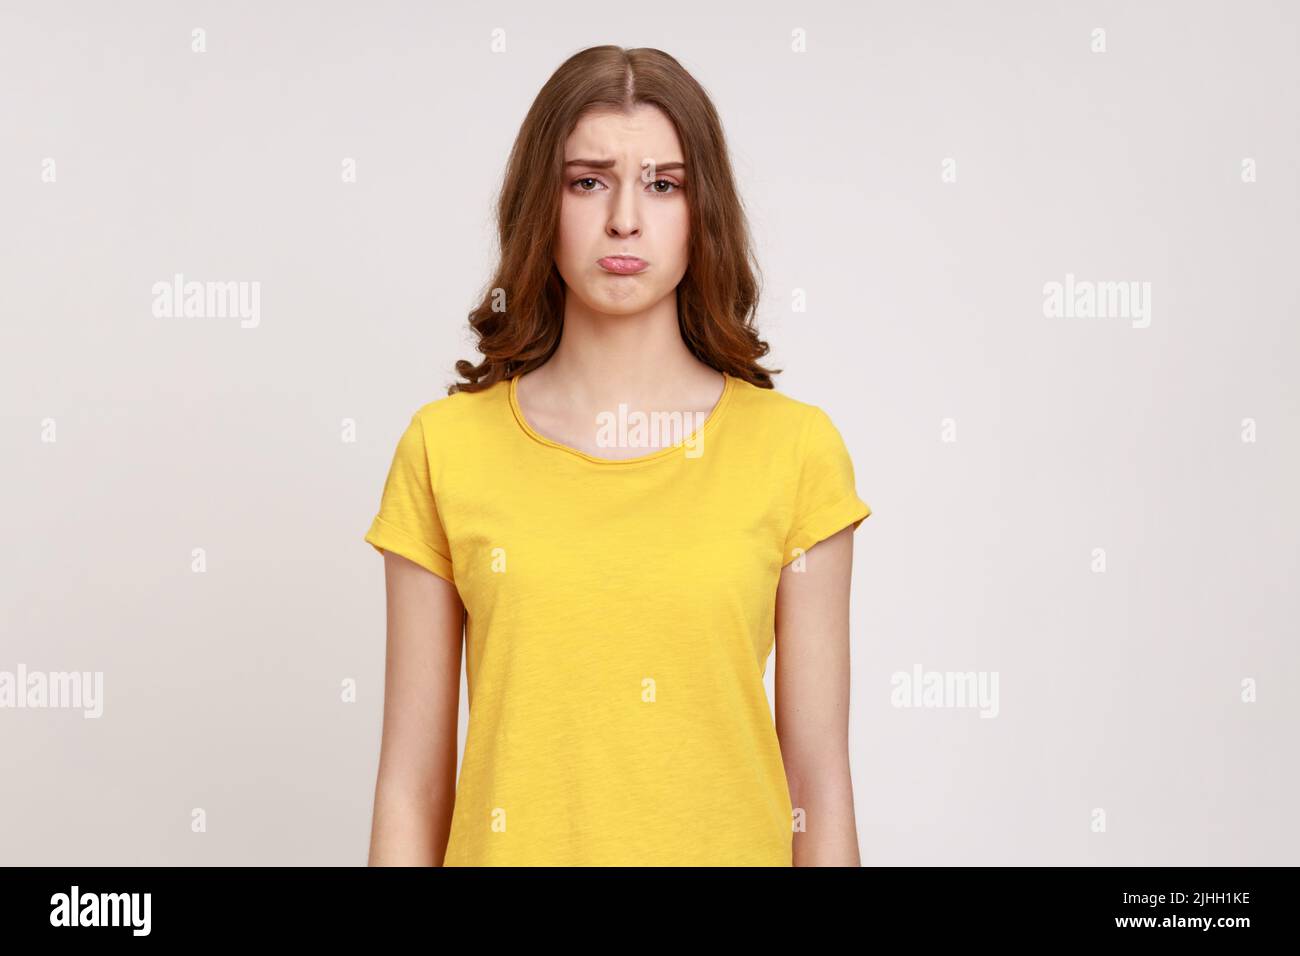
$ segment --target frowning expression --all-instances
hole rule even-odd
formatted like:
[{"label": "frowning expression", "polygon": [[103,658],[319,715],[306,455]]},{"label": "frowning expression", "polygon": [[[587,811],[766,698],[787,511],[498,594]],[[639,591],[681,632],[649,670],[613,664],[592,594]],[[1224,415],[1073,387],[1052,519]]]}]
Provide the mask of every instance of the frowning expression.
[{"label": "frowning expression", "polygon": [[556,265],[569,291],[595,313],[630,314],[643,311],[674,292],[688,265],[689,209],[685,195],[686,175],[680,143],[674,125],[659,108],[641,104],[631,113],[596,111],[584,114],[565,144],[561,210],[556,246]]}]

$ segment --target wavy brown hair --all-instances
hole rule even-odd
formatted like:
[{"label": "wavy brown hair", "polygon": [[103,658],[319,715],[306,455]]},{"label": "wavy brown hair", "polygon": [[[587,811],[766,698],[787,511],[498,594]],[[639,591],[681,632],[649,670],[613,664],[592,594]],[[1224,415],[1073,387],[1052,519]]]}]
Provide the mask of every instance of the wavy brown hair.
[{"label": "wavy brown hair", "polygon": [[685,192],[689,210],[688,267],[677,288],[679,329],[686,347],[703,363],[760,387],[772,388],[772,371],[756,363],[770,349],[753,327],[760,289],[748,223],[735,184],[721,123],[706,92],[675,58],[657,49],[604,45],[585,49],[568,58],[546,82],[526,115],[509,156],[496,210],[500,258],[495,274],[469,318],[483,362],[457,361],[454,370],[466,380],[450,385],[447,392],[476,391],[544,365],[559,344],[563,323],[565,287],[553,257],[559,218],[565,142],[584,113],[592,109],[630,111],[642,103],[660,108],[673,124],[683,148],[691,185]]}]

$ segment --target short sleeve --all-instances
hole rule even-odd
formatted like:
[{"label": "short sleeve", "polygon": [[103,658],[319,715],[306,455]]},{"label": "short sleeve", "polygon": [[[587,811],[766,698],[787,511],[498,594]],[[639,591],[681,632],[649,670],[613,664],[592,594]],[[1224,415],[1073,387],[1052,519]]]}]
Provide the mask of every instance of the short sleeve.
[{"label": "short sleeve", "polygon": [[800,477],[798,481],[793,517],[786,540],[782,563],[782,568],[816,544],[850,525],[855,529],[872,513],[870,508],[856,493],[853,464],[841,434],[825,412],[814,406],[807,422],[801,443]]},{"label": "short sleeve", "polygon": [[418,412],[399,439],[385,483],[379,509],[364,540],[381,552],[387,551],[403,556],[454,584],[450,549],[433,491],[425,431]]}]

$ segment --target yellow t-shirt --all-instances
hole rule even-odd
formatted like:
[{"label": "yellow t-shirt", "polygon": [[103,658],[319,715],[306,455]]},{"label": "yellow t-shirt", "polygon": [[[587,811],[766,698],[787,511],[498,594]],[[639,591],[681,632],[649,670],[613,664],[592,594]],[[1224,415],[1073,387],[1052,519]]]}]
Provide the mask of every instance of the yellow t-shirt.
[{"label": "yellow t-shirt", "polygon": [[[466,670],[470,715],[444,866],[672,866],[792,865],[792,805],[763,675],[774,644],[775,597],[781,570],[814,544],[872,513],[855,492],[853,466],[839,431],[821,409],[726,374],[722,395],[701,426],[687,416],[677,444],[624,460],[596,457],[542,436],[527,423],[516,398],[517,376],[475,393],[457,392],[419,407],[398,443],[378,512],[364,539],[377,549],[397,553],[454,583],[467,610]],[[635,420],[624,418],[623,442],[636,444]]]}]

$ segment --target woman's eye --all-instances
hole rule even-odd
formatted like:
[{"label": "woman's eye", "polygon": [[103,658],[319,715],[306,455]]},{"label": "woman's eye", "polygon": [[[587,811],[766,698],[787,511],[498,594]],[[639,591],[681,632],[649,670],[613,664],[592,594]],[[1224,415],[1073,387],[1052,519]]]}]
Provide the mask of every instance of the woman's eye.
[{"label": "woman's eye", "polygon": [[[659,179],[650,183],[652,191],[661,195],[669,195],[676,191],[679,191],[682,187],[678,184],[668,180]],[[599,185],[599,181],[592,177],[582,177],[573,181],[571,185],[576,191],[590,193],[595,191],[595,187]],[[589,189],[583,185],[588,183],[593,184]],[[655,188],[661,186],[670,188]]]}]

